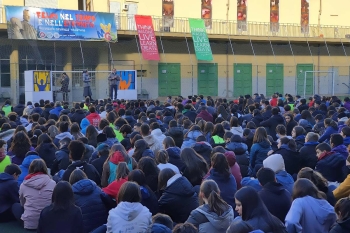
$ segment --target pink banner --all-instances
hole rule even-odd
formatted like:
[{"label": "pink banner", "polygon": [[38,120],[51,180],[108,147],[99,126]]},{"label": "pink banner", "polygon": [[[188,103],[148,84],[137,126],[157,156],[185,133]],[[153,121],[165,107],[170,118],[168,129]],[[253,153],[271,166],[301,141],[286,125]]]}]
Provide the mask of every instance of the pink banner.
[{"label": "pink banner", "polygon": [[142,53],[143,59],[148,60],[154,60],[159,61],[160,59],[158,51],[157,43],[152,22],[152,20],[151,16],[149,16],[135,15],[135,20],[138,33],[139,40]]}]

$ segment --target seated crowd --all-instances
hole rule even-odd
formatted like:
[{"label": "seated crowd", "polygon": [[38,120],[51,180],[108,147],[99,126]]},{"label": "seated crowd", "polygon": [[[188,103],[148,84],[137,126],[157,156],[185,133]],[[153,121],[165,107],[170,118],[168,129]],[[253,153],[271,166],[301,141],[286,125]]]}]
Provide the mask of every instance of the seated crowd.
[{"label": "seated crowd", "polygon": [[146,101],[104,100],[91,102],[87,97],[85,102],[73,104],[40,100],[40,103],[22,102],[13,107],[8,99],[0,111],[0,223],[15,221],[26,230],[44,233],[97,233],[104,232],[113,233],[140,232],[151,233],[193,233],[197,232],[228,233],[300,233],[350,233],[350,98],[341,100],[335,96],[329,97],[314,96],[307,99],[276,93],[269,99],[260,94],[242,96],[232,101],[221,98],[215,100],[210,97],[196,96],[168,98],[165,103],[155,100]]}]

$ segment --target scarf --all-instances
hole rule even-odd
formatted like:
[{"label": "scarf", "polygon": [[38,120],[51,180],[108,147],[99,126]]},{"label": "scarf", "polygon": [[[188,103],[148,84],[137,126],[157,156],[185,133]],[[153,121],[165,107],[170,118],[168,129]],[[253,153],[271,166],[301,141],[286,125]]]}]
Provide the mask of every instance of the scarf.
[{"label": "scarf", "polygon": [[25,180],[28,180],[37,175],[40,175],[45,173],[39,172],[36,173],[34,173],[28,174],[25,178]]}]

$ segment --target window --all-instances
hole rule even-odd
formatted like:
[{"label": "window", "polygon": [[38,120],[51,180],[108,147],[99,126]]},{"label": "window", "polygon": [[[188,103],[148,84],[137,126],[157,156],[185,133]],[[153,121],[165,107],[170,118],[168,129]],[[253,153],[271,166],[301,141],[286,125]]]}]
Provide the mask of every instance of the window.
[{"label": "window", "polygon": [[0,69],[1,83],[1,87],[9,87],[11,86],[10,71],[10,63],[9,59],[0,59]]}]

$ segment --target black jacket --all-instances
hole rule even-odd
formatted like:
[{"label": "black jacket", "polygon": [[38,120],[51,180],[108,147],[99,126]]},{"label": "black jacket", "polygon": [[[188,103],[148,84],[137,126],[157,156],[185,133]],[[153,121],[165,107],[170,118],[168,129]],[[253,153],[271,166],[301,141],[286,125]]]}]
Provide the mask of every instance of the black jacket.
[{"label": "black jacket", "polygon": [[299,155],[300,169],[305,167],[309,167],[313,169],[315,169],[315,168],[317,161],[316,151],[315,149],[318,144],[318,142],[314,143],[305,143],[303,147],[299,150]]},{"label": "black jacket", "polygon": [[194,123],[195,123],[195,120],[197,116],[197,113],[194,111],[188,111],[183,114],[183,115],[187,117]]},{"label": "black jacket", "polygon": [[103,166],[108,157],[108,155],[103,155],[105,156],[101,156],[93,160],[91,163],[96,169],[102,177],[103,167]]},{"label": "black jacket", "polygon": [[263,116],[259,113],[255,115],[251,120],[251,121],[255,123],[256,127],[259,127],[260,126],[260,122],[264,121],[264,120]]},{"label": "black jacket", "polygon": [[57,173],[58,171],[62,170],[66,170],[67,168],[70,164],[69,153],[68,146],[66,146],[56,151],[55,155],[55,159],[51,170],[51,174],[53,175]]},{"label": "black jacket", "polygon": [[130,140],[130,135],[127,135],[120,143],[123,145],[126,151],[130,150],[132,146]]},{"label": "black jacket", "polygon": [[13,111],[17,113],[18,116],[22,116],[23,114],[24,108],[25,110],[25,105],[23,104],[20,104],[16,105],[14,108],[13,106]]},{"label": "black jacket", "polygon": [[19,203],[19,189],[17,181],[16,181],[12,175],[5,173],[0,173],[0,214],[5,212],[6,211],[11,208],[11,206],[15,203]]},{"label": "black jacket", "polygon": [[277,140],[276,131],[276,126],[280,124],[285,125],[284,119],[281,115],[277,114],[272,116],[267,120],[264,121],[260,123],[260,126],[262,126],[266,128],[268,135],[270,135],[275,141]]},{"label": "black jacket", "polygon": [[46,109],[45,107],[42,113],[42,117],[44,117],[47,121],[50,115],[50,111],[53,109],[51,107],[47,107]]},{"label": "black jacket", "polygon": [[299,156],[299,152],[293,151],[286,146],[287,145],[282,145],[281,148],[274,151],[274,154],[281,154],[284,160],[285,168],[286,172],[293,176],[293,174],[297,174],[299,172],[300,168]]},{"label": "black jacket", "polygon": [[296,121],[292,120],[287,124],[286,125],[287,135],[290,136],[291,136],[292,131],[294,127],[298,125],[298,123]]},{"label": "black jacket", "polygon": [[169,128],[169,129],[165,135],[168,136],[172,137],[174,139],[175,143],[176,146],[180,148],[181,148],[183,141],[184,136],[183,133],[183,128],[181,127],[173,127]]},{"label": "black jacket", "polygon": [[62,179],[62,180],[67,181],[69,181],[69,178],[71,174],[75,169],[79,169],[83,171],[84,171],[88,178],[92,180],[99,186],[100,186],[101,181],[101,177],[95,167],[90,164],[86,163],[87,162],[77,161],[79,162],[74,162],[70,165],[68,167],[64,173]]},{"label": "black jacket", "polygon": [[291,195],[280,183],[274,182],[269,182],[262,187],[262,191],[261,189],[258,194],[266,206],[270,213],[279,218],[283,223],[290,208],[291,204]]},{"label": "black jacket", "polygon": [[212,151],[212,147],[209,143],[205,142],[196,142],[194,146],[192,148],[205,159],[209,167],[210,167],[211,163],[211,159],[210,156]]},{"label": "black jacket", "polygon": [[239,164],[240,170],[242,177],[247,177],[249,174],[249,165],[250,163],[249,154],[247,150],[248,146],[247,147],[245,143],[231,142],[227,144],[226,145],[226,149],[234,152],[236,157],[236,162]]},{"label": "black jacket", "polygon": [[70,206],[68,210],[61,210],[53,211],[53,204],[50,205],[44,208],[40,214],[39,223],[37,231],[39,233],[63,233],[61,232],[70,233],[84,233],[84,227],[82,215],[80,208],[74,205]]},{"label": "black jacket", "polygon": [[338,220],[333,226],[329,233],[349,233],[350,231],[350,217],[347,218],[347,219],[340,221]]},{"label": "black jacket", "polygon": [[43,143],[35,148],[41,158],[44,160],[47,166],[47,167],[51,169],[53,166],[55,158],[55,154],[57,150],[57,147],[52,143]]},{"label": "black jacket", "polygon": [[79,126],[81,122],[86,116],[85,112],[81,109],[77,109],[79,110],[76,110],[74,114],[72,115],[71,120],[73,122],[75,122],[79,124]]},{"label": "black jacket", "polygon": [[168,184],[158,202],[160,212],[169,215],[172,219],[174,223],[184,223],[190,215],[191,211],[197,208],[199,204],[197,199],[198,194],[194,192],[193,187],[189,181],[184,177],[180,175],[176,175],[170,179],[169,178]]},{"label": "black jacket", "polygon": [[328,181],[332,182],[336,181],[341,182],[344,180],[343,175],[343,169],[345,165],[345,161],[343,156],[342,155],[338,153],[330,152],[330,154],[318,160],[317,164],[316,165],[315,170],[321,173]]}]

